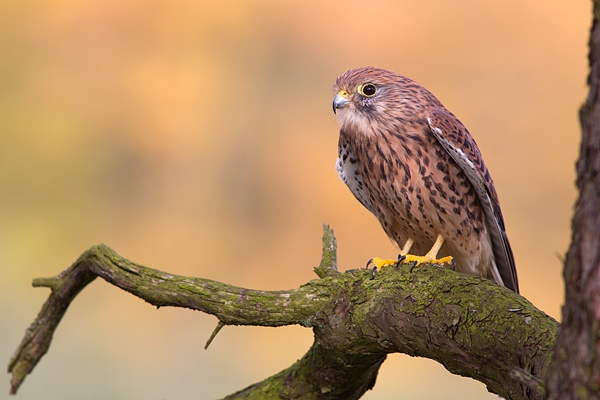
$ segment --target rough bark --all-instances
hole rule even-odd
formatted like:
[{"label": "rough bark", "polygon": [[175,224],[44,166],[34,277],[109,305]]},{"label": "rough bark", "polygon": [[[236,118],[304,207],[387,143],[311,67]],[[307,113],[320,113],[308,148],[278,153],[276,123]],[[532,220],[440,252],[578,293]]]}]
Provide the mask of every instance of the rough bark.
[{"label": "rough bark", "polygon": [[562,311],[563,317],[563,324],[558,337],[555,357],[548,383],[548,399],[554,400],[585,399],[600,399],[600,339],[599,335],[600,307],[600,98],[600,0],[594,0],[593,5],[593,22],[590,36],[589,53],[590,72],[588,77],[589,93],[586,101],[580,110],[580,120],[582,131],[582,137],[579,159],[577,163],[577,185],[579,194],[572,223],[572,241],[567,255],[564,269],[565,289],[565,304]]},{"label": "rough bark", "polygon": [[104,245],[94,246],[83,254],[72,266],[54,278],[34,279],[34,286],[51,287],[52,293],[26,334],[10,362],[13,394],[48,349],[55,329],[77,293],[98,276],[110,283],[139,297],[156,306],[186,307],[215,315],[222,325],[244,325],[277,326],[296,324],[312,328],[315,336],[314,344],[303,358],[282,372],[227,397],[231,399],[252,399],[298,398],[309,399],[357,399],[374,385],[379,368],[389,353],[398,352],[435,359],[453,373],[471,377],[486,384],[490,390],[508,399],[543,399],[544,385],[559,324],[521,296],[490,281],[433,266],[421,266],[411,273],[406,266],[385,268],[373,278],[367,269],[338,273],[335,267],[335,240],[332,232],[326,225],[323,243],[323,260],[317,270],[320,277],[296,289],[281,291],[260,291],[245,289],[205,279],[179,276],[141,266],[123,258]]}]

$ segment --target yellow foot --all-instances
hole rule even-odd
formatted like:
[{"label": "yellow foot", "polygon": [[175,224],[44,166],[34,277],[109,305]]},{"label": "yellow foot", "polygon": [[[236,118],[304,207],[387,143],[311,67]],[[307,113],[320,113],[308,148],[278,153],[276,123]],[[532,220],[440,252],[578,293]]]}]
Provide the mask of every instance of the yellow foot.
[{"label": "yellow foot", "polygon": [[405,254],[403,262],[411,264],[411,271],[417,265],[425,263],[435,264],[441,266],[446,263],[451,264],[454,270],[456,266],[456,263],[452,256],[448,256],[438,259],[437,254],[441,247],[444,242],[444,238],[438,234],[435,242],[429,252],[424,256],[417,256],[409,254],[408,255],[408,251],[413,244],[413,240],[409,238],[406,243],[401,254]]},{"label": "yellow foot", "polygon": [[448,256],[438,259],[427,255],[423,256],[420,256],[409,254],[405,255],[399,255],[397,259],[382,259],[378,257],[375,257],[369,260],[367,264],[367,268],[371,265],[377,269],[389,266],[396,266],[401,263],[406,264],[412,264],[413,267],[420,264],[426,263],[440,265],[447,264],[451,264],[454,266],[455,262],[453,256]]},{"label": "yellow foot", "polygon": [[437,259],[437,254],[444,242],[444,238],[440,235],[438,235],[430,251],[424,256],[417,256],[408,253],[413,244],[413,239],[409,238],[406,242],[401,251],[401,253],[396,260],[392,259],[383,259],[376,257],[368,261],[366,267],[368,268],[372,263],[372,275],[374,278],[376,270],[388,266],[398,266],[400,263],[411,264],[410,271],[412,272],[413,268],[419,264],[428,263],[442,266],[444,264],[451,264],[454,270],[456,266],[456,262],[452,256],[448,256]]},{"label": "yellow foot", "polygon": [[422,256],[418,256],[409,254],[407,254],[401,262],[404,263],[411,264],[411,271],[417,265],[426,263],[438,265],[442,266],[444,264],[451,264],[454,270],[455,266],[455,261],[452,256],[448,256],[438,259],[429,255]]},{"label": "yellow foot", "polygon": [[397,266],[401,261],[401,257],[400,254],[398,259],[382,259],[378,257],[375,257],[369,260],[366,265],[366,268],[369,268],[372,264],[371,271],[372,279],[374,278],[377,270],[389,266]]},{"label": "yellow foot", "polygon": [[399,255],[397,259],[383,259],[376,257],[373,258],[368,261],[366,267],[369,268],[372,264],[371,272],[374,279],[376,271],[384,267],[392,266],[396,266],[400,264],[410,264],[410,271],[411,273],[415,266],[426,263],[443,266],[443,264],[451,264],[454,270],[456,265],[454,258],[452,256],[448,256],[438,259],[427,255],[425,256],[418,256],[410,254],[405,255]]},{"label": "yellow foot", "polygon": [[371,264],[376,269],[380,269],[384,267],[390,266],[394,266],[398,265],[399,262],[401,262],[400,257],[397,259],[382,259],[378,257],[374,257],[367,262],[367,269]]}]

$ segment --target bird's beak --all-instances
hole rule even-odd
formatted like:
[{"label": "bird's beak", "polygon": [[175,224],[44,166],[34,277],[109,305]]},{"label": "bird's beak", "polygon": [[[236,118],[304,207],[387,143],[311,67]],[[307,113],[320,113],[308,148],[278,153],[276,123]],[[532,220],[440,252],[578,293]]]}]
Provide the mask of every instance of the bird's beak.
[{"label": "bird's beak", "polygon": [[348,91],[344,90],[340,90],[333,100],[333,111],[335,115],[337,109],[340,109],[345,107],[350,103]]}]

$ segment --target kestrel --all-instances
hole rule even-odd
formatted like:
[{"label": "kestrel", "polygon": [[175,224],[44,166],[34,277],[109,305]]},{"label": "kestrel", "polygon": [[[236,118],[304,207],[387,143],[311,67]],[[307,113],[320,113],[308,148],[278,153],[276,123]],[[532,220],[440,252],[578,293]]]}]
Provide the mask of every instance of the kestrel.
[{"label": "kestrel", "polygon": [[[401,248],[401,258],[413,262],[427,262],[439,264],[452,261],[457,271],[487,278],[518,292],[518,284],[513,254],[507,236],[497,194],[492,179],[474,140],[463,124],[429,91],[412,80],[394,72],[373,67],[365,67],[348,71],[336,79],[333,110],[341,127],[336,169],[341,179],[361,203],[376,216],[389,238]],[[391,264],[390,260],[375,259],[376,267]],[[426,255],[415,256],[409,253]]]}]

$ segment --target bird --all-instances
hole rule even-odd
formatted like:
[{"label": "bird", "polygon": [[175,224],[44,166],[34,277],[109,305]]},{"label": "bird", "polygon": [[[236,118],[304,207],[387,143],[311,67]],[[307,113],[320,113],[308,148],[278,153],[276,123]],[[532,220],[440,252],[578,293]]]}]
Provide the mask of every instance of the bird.
[{"label": "bird", "polygon": [[388,237],[401,249],[398,259],[372,258],[375,269],[405,261],[414,265],[425,263],[438,264],[452,263],[456,271],[489,279],[518,293],[519,289],[514,256],[508,239],[497,193],[491,176],[474,139],[466,128],[430,91],[411,79],[392,71],[374,67],[363,67],[349,70],[336,78],[334,89],[333,110],[340,128],[336,169],[339,176],[359,202],[377,218]]}]

